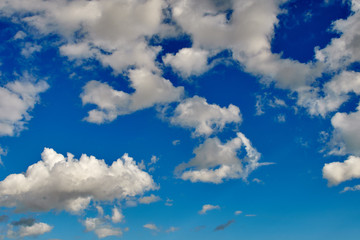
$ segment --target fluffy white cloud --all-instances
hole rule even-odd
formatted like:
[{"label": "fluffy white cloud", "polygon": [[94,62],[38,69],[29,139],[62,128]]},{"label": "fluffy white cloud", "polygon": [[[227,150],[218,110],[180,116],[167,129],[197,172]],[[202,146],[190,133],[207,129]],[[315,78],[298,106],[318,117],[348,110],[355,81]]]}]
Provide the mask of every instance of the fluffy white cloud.
[{"label": "fluffy white cloud", "polygon": [[337,112],[331,120],[331,122],[335,130],[334,131],[332,140],[330,144],[333,145],[333,150],[329,153],[334,154],[342,155],[348,153],[356,155],[360,155],[360,133],[359,135],[360,129],[360,104],[357,108],[357,111],[349,113],[343,113]]},{"label": "fluffy white cloud", "polygon": [[113,227],[107,224],[102,220],[104,219],[96,218],[86,218],[84,222],[83,223],[86,229],[86,231],[94,231],[98,238],[103,238],[111,236],[122,236],[122,232],[121,229],[117,228],[113,228]]},{"label": "fluffy white cloud", "polygon": [[100,201],[112,201],[116,199],[122,200],[127,197],[131,197],[142,194],[146,191],[158,188],[149,174],[139,169],[134,160],[125,153],[122,158],[115,161],[109,166],[103,160],[99,160],[94,157],[83,154],[79,160],[74,159],[70,153],[67,157],[57,153],[53,149],[45,148],[42,154],[42,160],[28,167],[26,173],[22,174],[11,174],[0,182],[0,206],[11,207],[15,207],[20,211],[47,211],[51,209],[65,210],[76,213],[86,208],[91,200]]},{"label": "fluffy white cloud", "polygon": [[171,65],[172,68],[186,78],[192,75],[199,75],[207,71],[209,67],[207,61],[209,53],[205,50],[190,48],[183,48],[178,52],[174,55],[172,54],[168,54],[163,57],[163,62],[167,65]]},{"label": "fluffy white cloud", "polygon": [[27,225],[21,225],[18,229],[14,230],[15,229],[11,228],[8,230],[7,237],[12,238],[17,238],[15,239],[26,237],[33,237],[41,235],[51,231],[53,228],[53,226],[51,226],[45,223],[39,222],[35,223],[34,223]]},{"label": "fluffy white cloud", "polygon": [[124,217],[124,216],[121,211],[118,211],[120,210],[116,207],[115,206],[112,210],[112,215],[111,219],[113,223],[118,223],[123,221]]},{"label": "fluffy white cloud", "polygon": [[148,204],[159,201],[162,199],[160,197],[153,194],[149,195],[151,196],[147,196],[139,198],[139,203],[144,204]]},{"label": "fluffy white cloud", "polygon": [[115,90],[107,84],[96,81],[89,81],[84,87],[81,97],[83,104],[93,104],[97,106],[97,109],[90,110],[88,117],[85,118],[87,121],[100,124],[105,122],[112,121],[119,115],[128,114],[135,111],[153,106],[157,104],[165,104],[176,101],[179,101],[183,94],[183,87],[174,87],[171,82],[145,69],[138,69],[134,70],[130,70],[129,77],[131,83],[130,86],[136,91],[131,94]]},{"label": "fluffy white cloud", "polygon": [[154,224],[150,223],[143,225],[143,227],[154,231],[159,231],[158,227]]},{"label": "fluffy white cloud", "polygon": [[[260,166],[269,164],[271,163],[258,163],[261,155],[252,146],[249,140],[243,134],[239,132],[236,137],[223,144],[218,138],[210,138],[194,150],[195,157],[187,163],[183,163],[176,167],[175,172],[177,174],[184,180],[189,180],[192,182],[198,182],[221,183],[226,179],[236,179],[241,178],[245,180],[251,172]],[[239,158],[240,154],[244,156],[242,159]]]},{"label": "fluffy white cloud", "polygon": [[218,209],[220,209],[220,207],[221,206],[217,205],[206,204],[202,206],[202,208],[198,213],[202,215],[211,210]]},{"label": "fluffy white cloud", "polygon": [[195,130],[194,135],[197,136],[205,135],[206,136],[211,135],[215,131],[222,130],[227,123],[240,123],[242,120],[240,110],[238,107],[231,104],[227,107],[221,107],[215,104],[208,104],[205,98],[195,96],[184,100],[175,108],[173,116],[169,119],[172,124],[183,126],[181,127],[194,128]]},{"label": "fluffy white cloud", "polygon": [[328,185],[330,186],[337,185],[345,181],[347,181],[356,178],[360,178],[360,157],[350,156],[348,159],[343,162],[334,162],[326,164],[323,168],[323,178],[328,180]]},{"label": "fluffy white cloud", "polygon": [[25,124],[29,121],[31,117],[29,113],[39,101],[39,94],[47,90],[50,86],[44,81],[34,82],[29,76],[25,76],[24,79],[14,81],[8,83],[4,86],[0,88],[0,136],[12,136],[17,134],[25,128]]}]

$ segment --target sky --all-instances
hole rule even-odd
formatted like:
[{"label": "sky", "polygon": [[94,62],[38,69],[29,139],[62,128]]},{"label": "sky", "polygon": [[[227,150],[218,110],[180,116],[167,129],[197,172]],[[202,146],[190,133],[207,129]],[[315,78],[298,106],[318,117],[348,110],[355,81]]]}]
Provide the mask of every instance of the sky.
[{"label": "sky", "polygon": [[360,11],[359,0],[138,0],[0,0],[0,239],[72,240],[77,239],[176,239],[317,240],[359,239],[360,229]]}]

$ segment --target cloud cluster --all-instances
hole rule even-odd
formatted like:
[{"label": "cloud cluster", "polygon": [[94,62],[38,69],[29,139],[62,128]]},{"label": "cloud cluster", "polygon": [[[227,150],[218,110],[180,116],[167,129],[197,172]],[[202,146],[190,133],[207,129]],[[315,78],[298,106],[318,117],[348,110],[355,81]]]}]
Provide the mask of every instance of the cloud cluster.
[{"label": "cloud cluster", "polygon": [[[189,180],[192,182],[200,182],[221,183],[226,179],[236,179],[241,178],[245,180],[251,172],[260,166],[270,164],[268,163],[259,163],[260,155],[255,148],[253,148],[249,140],[242,133],[238,132],[236,137],[230,140],[225,143],[221,143],[217,137],[206,139],[204,143],[194,150],[195,157],[187,163],[182,163],[176,167],[175,172],[184,180]],[[241,154],[244,157],[240,158]]]},{"label": "cloud cluster", "polygon": [[53,149],[45,148],[41,155],[42,160],[28,167],[26,173],[22,174],[11,174],[0,182],[0,205],[7,207],[15,207],[19,211],[48,211],[52,209],[63,210],[76,213],[86,208],[89,204],[91,200],[98,201],[112,201],[116,199],[122,200],[127,197],[132,197],[157,188],[151,176],[147,173],[139,169],[134,160],[125,153],[120,159],[114,161],[109,167],[103,160],[99,160],[94,157],[83,154],[79,160],[75,159],[70,153],[66,158],[61,154],[56,153]]},{"label": "cloud cluster", "polygon": [[40,100],[39,94],[47,90],[50,86],[44,81],[40,81],[36,82],[32,80],[29,76],[26,76],[22,79],[13,81],[8,83],[0,88],[0,136],[12,136],[17,134],[25,128],[25,124],[29,121],[31,117],[29,113]]}]

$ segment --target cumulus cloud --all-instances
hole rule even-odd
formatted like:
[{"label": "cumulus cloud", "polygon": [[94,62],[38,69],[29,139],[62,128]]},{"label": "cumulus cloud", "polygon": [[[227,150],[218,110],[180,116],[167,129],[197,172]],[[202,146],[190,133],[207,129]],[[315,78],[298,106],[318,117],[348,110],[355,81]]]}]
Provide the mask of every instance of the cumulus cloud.
[{"label": "cumulus cloud", "polygon": [[25,173],[10,175],[0,182],[0,205],[6,207],[15,207],[19,211],[48,211],[52,209],[63,210],[76,213],[86,208],[89,204],[91,200],[98,201],[112,201],[116,199],[121,200],[127,197],[132,197],[157,188],[151,176],[147,173],[139,169],[134,160],[126,154],[115,161],[109,166],[103,160],[99,160],[94,157],[83,154],[79,160],[75,159],[70,153],[66,158],[61,154],[56,153],[53,149],[45,148],[41,155],[42,160],[28,167]]},{"label": "cumulus cloud", "polygon": [[50,232],[53,228],[53,226],[51,226],[45,223],[32,221],[30,224],[30,222],[15,224],[16,228],[10,227],[10,228],[7,233],[7,237],[12,238],[17,238],[15,239],[26,237],[33,237],[45,234],[45,233]]},{"label": "cumulus cloud", "polygon": [[[240,62],[248,72],[258,75],[265,81],[275,81],[278,87],[294,90],[301,86],[307,85],[314,81],[316,77],[321,76],[321,72],[316,65],[310,63],[304,64],[294,60],[281,58],[280,54],[275,54],[271,52],[271,40],[274,33],[274,27],[278,22],[277,15],[281,12],[280,7],[281,1],[272,0],[240,1],[225,1],[221,4],[212,0],[200,1],[178,0],[172,0],[173,14],[174,20],[181,26],[183,30],[191,35],[193,40],[193,47],[207,50],[217,50],[230,49],[233,54],[233,58]],[[228,10],[232,10],[232,15],[228,15]]]},{"label": "cumulus cloud", "polygon": [[135,111],[151,107],[157,104],[165,104],[180,100],[184,91],[183,87],[174,87],[171,82],[145,69],[137,69],[129,71],[130,86],[136,91],[131,94],[121,91],[116,90],[107,84],[96,81],[89,81],[84,87],[81,96],[83,105],[90,104],[94,104],[97,108],[90,111],[85,119],[90,122],[101,124],[101,123],[113,121],[118,116],[128,114]]},{"label": "cumulus cloud", "polygon": [[115,206],[112,210],[112,215],[111,219],[113,223],[118,223],[123,221],[124,217],[124,216],[121,211],[118,211],[120,210],[116,207]]},{"label": "cumulus cloud", "polygon": [[143,227],[154,231],[159,231],[158,227],[154,224],[150,223],[143,225]]},{"label": "cumulus cloud", "polygon": [[181,126],[186,128],[190,128],[194,129],[194,136],[200,136],[202,135],[207,136],[211,134],[216,131],[220,131],[224,128],[226,124],[231,123],[240,123],[242,120],[240,110],[238,107],[231,104],[227,107],[221,107],[215,104],[208,104],[206,99],[198,96],[195,96],[184,100],[175,108],[173,116],[169,119],[172,124]]},{"label": "cumulus cloud", "polygon": [[151,196],[147,196],[139,198],[139,203],[144,204],[148,204],[159,201],[162,199],[160,197],[153,194],[149,195]]},{"label": "cumulus cloud", "polygon": [[215,231],[223,230],[229,226],[236,221],[232,219],[233,220],[230,220],[224,224],[222,224],[216,227],[214,230]]},{"label": "cumulus cloud", "polygon": [[202,208],[198,213],[202,215],[211,210],[218,209],[220,209],[220,207],[221,206],[217,205],[206,204],[202,206]]},{"label": "cumulus cloud", "polygon": [[[153,70],[155,69],[154,59],[159,49],[155,47],[148,46],[144,39],[148,36],[152,36],[161,30],[163,0],[135,1],[128,0],[124,1],[90,1],[82,0],[69,2],[60,0],[54,1],[34,0],[30,2],[23,0],[10,1],[2,2],[0,6],[4,10],[3,15],[17,18],[38,30],[41,34],[45,35],[54,33],[62,36],[65,40],[65,44],[61,46],[60,51],[63,55],[68,56],[72,59],[76,58],[93,57],[99,60],[103,65],[112,67],[114,71],[119,72],[131,66],[143,67]],[[82,38],[77,38],[78,32],[82,32]]]},{"label": "cumulus cloud", "polygon": [[207,71],[209,67],[207,61],[209,53],[205,50],[190,48],[184,48],[175,54],[170,54],[170,53],[163,57],[163,62],[167,65],[171,65],[172,68],[186,78],[193,75],[199,75]]},{"label": "cumulus cloud", "polygon": [[40,81],[36,82],[32,80],[30,76],[24,76],[22,79],[10,82],[0,88],[0,136],[12,136],[18,133],[24,129],[26,124],[31,118],[29,112],[33,109],[40,99],[39,94],[47,90],[50,86],[44,81]]},{"label": "cumulus cloud", "polygon": [[99,218],[86,218],[83,223],[84,227],[85,225],[86,231],[94,231],[94,232],[98,237],[99,238],[103,238],[111,236],[122,236],[122,232],[121,229],[117,228],[115,228],[106,223],[103,219]]},{"label": "cumulus cloud", "polygon": [[324,165],[322,172],[323,172],[323,178],[327,180],[328,180],[328,185],[331,186],[338,185],[343,182],[356,178],[360,178],[360,158],[358,157],[353,156],[349,156],[348,159],[343,162],[335,162],[329,163]]},{"label": "cumulus cloud", "polygon": [[360,153],[360,105],[359,105],[355,112],[347,113],[338,112],[332,117],[331,121],[333,128],[334,126],[334,131],[332,139],[330,143],[333,148],[330,153],[340,155],[346,154],[350,154],[359,155]]},{"label": "cumulus cloud", "polygon": [[[245,135],[239,132],[236,137],[223,144],[217,137],[206,139],[206,141],[194,150],[195,157],[187,163],[183,163],[176,167],[175,172],[177,174],[184,180],[189,180],[192,182],[206,182],[220,184],[226,179],[236,179],[241,178],[245,180],[252,171],[261,166],[271,164],[269,163],[259,163],[260,153],[254,148],[252,146],[250,142],[245,136]],[[240,155],[245,156],[240,159]]]}]

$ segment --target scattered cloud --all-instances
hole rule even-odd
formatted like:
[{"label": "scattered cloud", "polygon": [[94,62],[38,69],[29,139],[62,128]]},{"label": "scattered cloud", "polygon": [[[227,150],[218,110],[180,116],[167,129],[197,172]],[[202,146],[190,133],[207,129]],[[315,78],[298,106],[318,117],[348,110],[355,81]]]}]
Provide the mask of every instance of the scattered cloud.
[{"label": "scattered cloud", "polygon": [[257,215],[253,214],[246,214],[245,217],[255,217]]},{"label": "scattered cloud", "polygon": [[122,236],[122,232],[121,229],[117,228],[115,228],[106,223],[103,219],[99,218],[86,218],[83,222],[84,227],[85,225],[86,231],[94,231],[98,238],[103,238],[111,236]]},{"label": "scattered cloud", "polygon": [[242,214],[242,211],[238,211],[240,210],[234,212],[235,215],[238,215]]},{"label": "scattered cloud", "polygon": [[7,233],[7,237],[12,238],[17,238],[15,239],[26,237],[35,237],[50,232],[53,228],[53,226],[51,226],[45,223],[40,222],[36,222],[31,220],[31,223],[30,221],[26,222],[26,221],[22,222],[18,222],[18,224],[14,225],[12,222],[12,226],[16,226],[15,227],[15,228],[10,226],[10,227]]},{"label": "scattered cloud", "polygon": [[148,204],[159,201],[162,199],[160,197],[153,194],[149,195],[151,196],[147,196],[139,198],[139,203],[144,204]]},{"label": "scattered cloud", "polygon": [[198,213],[201,215],[205,214],[209,211],[216,209],[220,209],[220,207],[221,206],[217,205],[206,204],[202,206],[202,208]]},{"label": "scattered cloud", "polygon": [[346,187],[340,192],[342,193],[350,191],[360,191],[360,185],[356,185],[352,187]]},{"label": "scattered cloud", "polygon": [[154,231],[159,231],[158,227],[154,224],[150,223],[143,225],[143,227]]},{"label": "scattered cloud", "polygon": [[343,182],[356,178],[360,178],[360,158],[358,157],[353,156],[349,156],[348,159],[343,162],[335,162],[329,163],[324,165],[322,172],[323,172],[323,178],[327,180],[328,180],[328,185],[331,186],[338,185]]},{"label": "scattered cloud", "polygon": [[165,204],[165,206],[173,206],[173,200],[167,198]]},{"label": "scattered cloud", "polygon": [[79,160],[74,159],[70,153],[66,158],[61,154],[56,153],[53,149],[45,148],[41,156],[42,160],[30,166],[25,174],[14,174],[10,175],[0,182],[0,193],[3,197],[0,200],[0,205],[8,207],[16,207],[18,211],[48,211],[52,209],[65,210],[74,213],[76,213],[86,208],[89,204],[91,200],[100,201],[112,201],[116,199],[121,200],[129,196],[140,195],[149,190],[158,189],[152,178],[149,174],[139,169],[134,160],[125,153],[122,158],[115,161],[109,167],[103,160],[99,160],[94,157],[83,154]]},{"label": "scattered cloud", "polygon": [[230,220],[224,224],[222,224],[218,226],[214,229],[214,231],[218,231],[223,230],[228,227],[233,223],[236,221],[232,219],[233,220]]},{"label": "scattered cloud", "polygon": [[[249,140],[245,136],[245,135],[239,132],[236,137],[223,144],[217,137],[204,140],[206,141],[194,150],[195,157],[187,163],[183,163],[177,166],[175,170],[175,174],[180,174],[180,178],[184,180],[189,180],[192,182],[206,182],[219,184],[223,182],[224,179],[236,179],[241,178],[245,180],[252,171],[261,166],[270,164],[272,163],[259,163],[260,155],[255,148],[253,148]],[[246,154],[241,160],[238,156],[242,149],[246,150]],[[192,168],[189,170],[184,170],[188,168]]]},{"label": "scattered cloud", "polygon": [[180,229],[177,227],[172,226],[165,231],[168,233],[177,231]]},{"label": "scattered cloud", "polygon": [[241,123],[242,119],[239,108],[231,104],[227,108],[225,107],[221,108],[221,107],[215,104],[208,104],[205,98],[194,96],[194,97],[185,99],[178,105],[174,111],[174,115],[170,118],[170,122],[175,125],[178,125],[187,128],[191,128],[195,130],[193,134],[195,136],[206,136],[210,135],[214,132],[222,130],[226,124],[231,123]]},{"label": "scattered cloud", "polygon": [[183,48],[178,52],[174,55],[175,54],[167,54],[163,57],[163,61],[166,65],[170,65],[175,71],[179,73],[185,78],[187,78],[193,75],[199,75],[203,73],[209,69],[208,63],[208,58],[209,52],[205,50],[200,49],[188,48]]},{"label": "scattered cloud", "polygon": [[180,144],[180,140],[173,140],[172,142],[172,146],[173,144],[175,146]]},{"label": "scattered cloud", "polygon": [[0,88],[0,136],[12,136],[19,133],[26,128],[26,124],[31,118],[29,113],[40,100],[39,95],[47,90],[50,86],[44,81],[40,81],[36,82],[33,78],[28,75],[24,75],[20,80],[13,81],[8,83]]},{"label": "scattered cloud", "polygon": [[124,216],[121,211],[120,212],[118,208],[114,206],[112,210],[112,215],[111,219],[113,223],[118,223],[123,221],[124,220]]},{"label": "scattered cloud", "polygon": [[89,122],[100,124],[113,121],[120,115],[130,114],[135,111],[151,107],[158,104],[165,104],[180,100],[184,91],[184,87],[174,87],[171,82],[145,69],[135,69],[129,71],[130,87],[136,91],[131,94],[113,89],[113,88],[106,83],[99,82],[94,80],[89,82],[84,86],[83,91],[80,96],[82,100],[83,105],[90,104],[94,105],[98,108],[89,111],[85,120]]}]

